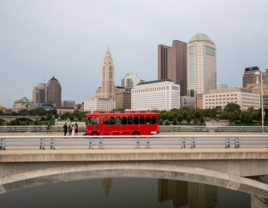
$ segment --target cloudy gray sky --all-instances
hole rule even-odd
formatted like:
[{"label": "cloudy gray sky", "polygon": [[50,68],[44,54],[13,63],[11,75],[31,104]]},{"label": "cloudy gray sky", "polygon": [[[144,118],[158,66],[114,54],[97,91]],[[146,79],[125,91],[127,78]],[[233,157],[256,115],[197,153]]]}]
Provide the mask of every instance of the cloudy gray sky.
[{"label": "cloudy gray sky", "polygon": [[73,100],[80,103],[94,96],[95,89],[101,85],[101,76],[102,62],[109,44],[114,61],[115,71],[115,84],[120,85],[122,77],[127,73],[137,73],[140,78],[148,81],[157,79],[157,44],[171,45],[174,39],[188,42],[197,33],[205,33],[214,41],[217,47],[217,80],[225,82],[230,86],[242,86],[242,76],[245,67],[258,66],[264,71],[268,66],[268,0],[144,0],[127,1],[123,0],[101,0],[95,1],[91,0],[45,0],[41,1],[31,0],[0,0],[0,105],[7,107],[12,107],[14,101],[25,96],[32,100],[32,88],[38,84],[44,81],[44,73],[47,81],[54,75],[60,81],[62,88],[62,100]]}]

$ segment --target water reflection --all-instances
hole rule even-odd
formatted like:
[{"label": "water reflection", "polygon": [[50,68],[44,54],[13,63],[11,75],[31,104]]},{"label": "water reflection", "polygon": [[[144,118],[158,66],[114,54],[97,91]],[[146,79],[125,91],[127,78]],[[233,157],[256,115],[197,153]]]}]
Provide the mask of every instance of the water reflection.
[{"label": "water reflection", "polygon": [[102,185],[104,188],[104,192],[108,195],[109,192],[112,185],[112,178],[103,178],[102,181]]},{"label": "water reflection", "polygon": [[213,208],[217,206],[218,202],[218,187],[202,184],[190,182],[172,180],[162,179],[158,179],[158,201],[161,203],[165,202],[172,199],[173,207],[181,207],[187,205],[192,208]]}]

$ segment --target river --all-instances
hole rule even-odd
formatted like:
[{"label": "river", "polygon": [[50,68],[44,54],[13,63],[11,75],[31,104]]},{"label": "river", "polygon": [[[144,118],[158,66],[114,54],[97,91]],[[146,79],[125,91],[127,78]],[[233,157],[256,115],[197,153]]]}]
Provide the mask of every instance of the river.
[{"label": "river", "polygon": [[[214,186],[190,182],[161,179],[133,178],[105,178],[103,179],[94,179],[64,182],[39,186],[15,191],[0,195],[0,208],[7,208],[76,208],[91,207],[95,208],[100,207],[113,207],[117,208],[121,207],[134,208],[141,207],[152,208],[170,208],[174,207],[193,208],[233,208],[251,208],[251,198],[250,194],[240,192]],[[267,184],[268,180],[268,176],[262,178]]]}]

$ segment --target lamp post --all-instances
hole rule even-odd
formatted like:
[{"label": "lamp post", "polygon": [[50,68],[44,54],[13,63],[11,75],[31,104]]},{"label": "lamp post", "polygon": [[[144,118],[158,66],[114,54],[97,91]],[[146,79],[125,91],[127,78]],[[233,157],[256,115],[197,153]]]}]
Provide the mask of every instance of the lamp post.
[{"label": "lamp post", "polygon": [[258,75],[262,75],[260,77],[261,81],[261,108],[262,122],[262,132],[264,132],[263,129],[264,117],[263,102],[263,81],[262,76],[264,73],[262,72],[255,72],[256,77],[257,75],[257,79],[256,83],[258,84],[259,83],[258,80]]}]

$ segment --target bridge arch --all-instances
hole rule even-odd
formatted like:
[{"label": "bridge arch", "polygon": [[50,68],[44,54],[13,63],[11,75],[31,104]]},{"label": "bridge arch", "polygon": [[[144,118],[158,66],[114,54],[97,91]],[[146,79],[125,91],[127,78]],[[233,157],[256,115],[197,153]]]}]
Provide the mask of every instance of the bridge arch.
[{"label": "bridge arch", "polygon": [[262,197],[267,198],[268,192],[268,185],[260,182],[238,176],[202,168],[189,167],[185,166],[159,163],[155,162],[113,162],[91,163],[83,162],[85,163],[77,163],[67,162],[59,165],[56,163],[48,163],[40,169],[25,166],[23,172],[13,172],[18,168],[12,168],[10,163],[0,164],[0,177],[1,175],[1,170],[3,173],[0,179],[0,193],[4,193],[20,189],[37,186],[45,184],[56,183],[66,181],[71,181],[87,179],[106,178],[122,178],[126,177],[131,178],[147,178],[168,179],[193,182],[217,186],[248,193],[252,195],[256,195]]}]

